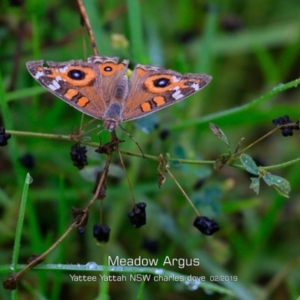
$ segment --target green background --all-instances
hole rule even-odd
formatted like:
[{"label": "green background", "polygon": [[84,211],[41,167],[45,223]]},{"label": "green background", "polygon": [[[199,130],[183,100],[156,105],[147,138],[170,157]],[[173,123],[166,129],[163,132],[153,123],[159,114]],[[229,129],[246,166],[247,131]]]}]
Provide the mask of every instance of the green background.
[{"label": "green background", "polygon": [[[258,196],[249,187],[253,176],[236,166],[225,166],[220,170],[213,170],[213,161],[228,150],[226,145],[209,130],[209,122],[217,124],[227,136],[233,153],[242,137],[241,150],[273,129],[272,120],[287,113],[294,122],[299,119],[299,89],[296,85],[277,94],[283,84],[299,78],[300,40],[300,4],[298,0],[282,1],[267,0],[223,1],[174,0],[85,1],[88,13],[95,35],[100,55],[130,59],[132,70],[137,63],[155,65],[185,73],[208,73],[214,78],[207,88],[186,100],[138,121],[121,124],[137,141],[145,154],[155,157],[168,153],[172,159],[170,169],[201,214],[213,219],[221,226],[220,231],[210,237],[202,235],[192,224],[196,214],[172,179],[166,174],[166,183],[159,189],[157,183],[157,161],[151,158],[143,159],[135,143],[118,128],[117,135],[126,142],[120,144],[121,150],[134,152],[134,156],[124,153],[123,157],[136,201],[147,203],[147,224],[138,230],[129,223],[127,214],[133,206],[131,193],[117,154],[113,158],[107,184],[107,196],[103,202],[103,221],[111,227],[111,239],[105,246],[98,246],[92,236],[92,225],[99,222],[100,200],[92,207],[85,235],[78,235],[75,230],[49,255],[43,264],[55,264],[47,270],[29,271],[14,294],[0,288],[1,299],[76,299],[104,299],[106,294],[112,299],[137,299],[140,291],[142,299],[295,299],[300,295],[300,259],[299,226],[300,222],[299,181],[299,139],[297,131],[293,137],[285,138],[277,131],[250,148],[246,153],[265,166],[279,165],[271,173],[285,178],[290,182],[292,190],[288,199],[278,194],[275,189],[262,182]],[[15,131],[7,146],[0,149],[0,267],[2,281],[9,276],[19,210],[26,173],[30,173],[33,181],[29,186],[24,223],[19,250],[18,263],[24,264],[32,254],[44,252],[66,229],[72,221],[71,208],[84,206],[91,199],[96,173],[104,164],[106,156],[95,153],[95,147],[88,146],[88,166],[80,172],[71,163],[69,151],[74,142],[59,140],[57,135],[69,135],[80,126],[82,114],[56,98],[35,82],[25,68],[26,61],[41,59],[59,61],[85,59],[92,54],[86,30],[81,25],[76,1],[47,1],[27,0],[23,6],[14,6],[18,1],[6,1],[0,3],[0,69],[1,73],[0,122],[9,131]],[[98,276],[99,272],[88,272],[85,266],[90,261],[103,266],[108,256],[127,258],[159,258],[161,268],[165,257],[190,259],[199,258],[200,266],[181,268],[177,266],[163,268],[169,274],[204,276],[208,279],[218,275],[238,276],[238,281],[214,282],[226,289],[202,284],[198,287],[176,282],[146,282],[143,286],[134,281],[118,282],[75,283],[70,280],[70,274]],[[106,142],[110,136],[99,128],[86,136],[85,141]],[[20,164],[19,158],[29,152],[35,157],[35,167],[29,170]],[[158,243],[158,252],[152,253],[142,246],[145,237]],[[112,275],[143,274],[143,268],[132,268]],[[169,135],[165,140],[160,137],[163,130],[168,130]],[[71,265],[80,264],[79,271],[73,271]],[[52,134],[51,138],[42,137],[36,133]],[[265,95],[263,101],[251,102]],[[60,264],[68,264],[62,272]],[[88,129],[101,123],[96,121]],[[179,164],[178,159],[189,160]],[[285,163],[296,160],[284,168]]]}]

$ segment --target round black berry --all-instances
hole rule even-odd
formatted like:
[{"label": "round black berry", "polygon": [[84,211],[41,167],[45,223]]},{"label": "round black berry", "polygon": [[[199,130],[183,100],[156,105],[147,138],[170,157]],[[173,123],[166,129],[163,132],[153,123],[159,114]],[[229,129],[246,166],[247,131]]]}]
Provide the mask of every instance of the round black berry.
[{"label": "round black berry", "polygon": [[105,243],[109,241],[110,231],[110,230],[109,226],[100,224],[95,224],[93,228],[93,235],[96,240],[101,243]]},{"label": "round black berry", "polygon": [[5,129],[4,127],[0,127],[0,146],[6,146],[7,144],[7,140],[11,138],[11,134],[7,133],[5,133]]},{"label": "round black berry", "polygon": [[146,203],[140,202],[135,205],[131,212],[128,213],[128,218],[129,216],[130,221],[136,228],[140,228],[142,226],[146,224],[146,213],[145,209],[146,207]]},{"label": "round black berry", "polygon": [[157,254],[159,251],[159,243],[157,239],[152,239],[145,237],[142,242],[142,248],[146,250],[150,253],[153,254]]},{"label": "round black berry", "polygon": [[35,165],[35,160],[34,156],[30,153],[27,153],[25,154],[19,158],[19,160],[22,165],[23,166],[27,169],[33,169]]},{"label": "round black berry", "polygon": [[84,234],[85,232],[85,227],[78,227],[77,229],[77,233],[80,234]]},{"label": "round black berry", "polygon": [[286,137],[287,136],[292,136],[293,134],[293,130],[299,130],[299,121],[297,121],[294,125],[294,123],[287,114],[285,116],[272,120],[272,123],[277,126],[284,126],[279,129],[282,131],[282,135]]},{"label": "round black berry", "polygon": [[202,216],[197,216],[193,224],[200,232],[206,235],[212,235],[217,231],[220,229],[218,225],[214,220],[210,220],[208,217]]},{"label": "round black berry", "polygon": [[170,135],[170,130],[166,129],[162,129],[159,133],[159,136],[161,140],[166,140]]}]

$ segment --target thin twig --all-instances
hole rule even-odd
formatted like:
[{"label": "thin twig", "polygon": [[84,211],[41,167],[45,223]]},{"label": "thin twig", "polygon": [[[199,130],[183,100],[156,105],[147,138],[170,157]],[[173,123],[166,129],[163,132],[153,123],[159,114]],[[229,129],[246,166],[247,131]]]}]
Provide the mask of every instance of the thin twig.
[{"label": "thin twig", "polygon": [[181,186],[174,176],[168,168],[165,168],[166,172],[169,174],[176,184],[184,196],[188,201],[192,207],[195,211],[198,217],[200,215],[197,209],[191,200]]},{"label": "thin twig", "polygon": [[82,0],[77,0],[79,7],[80,13],[86,27],[90,38],[91,45],[93,50],[93,54],[95,55],[99,55],[98,49],[96,43],[96,42],[91,26],[89,19],[87,14],[83,3]]}]

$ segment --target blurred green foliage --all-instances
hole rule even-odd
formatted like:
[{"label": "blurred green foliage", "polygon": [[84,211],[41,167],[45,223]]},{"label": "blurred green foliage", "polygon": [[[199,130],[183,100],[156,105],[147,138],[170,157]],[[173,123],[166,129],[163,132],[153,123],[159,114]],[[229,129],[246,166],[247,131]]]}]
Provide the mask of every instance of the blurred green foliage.
[{"label": "blurred green foliage", "polygon": [[[287,113],[294,122],[299,119],[300,90],[296,87],[279,93],[256,106],[238,111],[239,106],[248,104],[278,87],[299,77],[300,41],[300,4],[298,0],[283,1],[259,0],[203,2],[199,0],[89,1],[85,3],[96,38],[100,54],[130,59],[132,68],[138,63],[156,65],[182,72],[206,73],[213,76],[212,82],[202,91],[186,100],[144,119],[142,124],[134,122],[123,123],[126,130],[135,137],[145,154],[156,156],[162,153],[169,153],[171,158],[212,161],[227,151],[227,147],[210,132],[208,121],[212,121],[226,133],[231,145],[236,145],[243,138],[243,148],[273,129],[272,120]],[[169,271],[196,276],[205,276],[208,280],[220,275],[238,276],[238,281],[213,282],[229,289],[239,299],[295,299],[300,293],[300,252],[299,233],[300,203],[299,166],[295,164],[271,172],[289,180],[292,190],[288,200],[262,182],[258,196],[250,188],[250,176],[242,170],[226,166],[219,171],[214,171],[211,164],[171,164],[171,170],[202,214],[215,219],[222,229],[211,237],[202,236],[192,225],[195,213],[169,176],[160,190],[157,185],[157,164],[150,160],[123,155],[136,200],[147,203],[147,225],[138,230],[130,225],[127,214],[133,207],[130,190],[116,155],[111,167],[104,204],[104,222],[111,227],[111,241],[103,247],[97,246],[92,237],[92,226],[99,221],[99,202],[92,208],[86,234],[79,236],[75,231],[50,254],[45,263],[82,264],[93,261],[100,265],[104,264],[107,256],[158,258],[161,263],[167,255],[173,258],[199,258],[201,267],[166,267]],[[6,129],[32,133],[27,136],[12,135],[8,147],[0,148],[0,247],[1,279],[8,278],[18,213],[26,172],[31,174],[33,181],[29,188],[26,212],[21,242],[19,263],[25,263],[32,253],[41,253],[54,242],[72,221],[71,208],[84,206],[92,196],[95,172],[103,165],[105,158],[94,152],[95,148],[88,147],[89,165],[80,173],[72,164],[69,153],[73,142],[34,137],[33,133],[44,133],[68,135],[80,126],[81,114],[36,84],[24,66],[27,61],[39,59],[58,61],[85,59],[92,54],[86,31],[81,25],[76,1],[45,1],[28,0],[20,6],[21,0],[5,0],[0,2],[0,73],[1,77],[0,122]],[[26,275],[17,293],[20,299],[92,299],[108,293],[112,299],[136,299],[139,291],[144,299],[233,299],[221,292],[212,294],[210,289],[195,289],[171,282],[146,282],[143,287],[133,282],[112,282],[99,288],[100,283],[73,283],[69,276],[73,271],[45,271],[32,271]],[[296,131],[293,137],[284,138],[278,131],[247,151],[258,165],[276,165],[299,157],[299,138]],[[122,149],[138,153],[137,145],[118,129],[117,135],[127,142],[119,144]],[[34,156],[35,166],[29,169],[20,164],[20,158],[29,153]],[[146,238],[158,244],[158,250],[154,253],[142,246]],[[11,299],[10,292],[0,289],[0,299]],[[99,130],[89,136],[95,142],[99,141]],[[165,140],[160,137],[165,129],[169,134]],[[107,133],[101,132],[101,141],[107,140]],[[231,114],[229,109],[237,109],[237,113]]]}]

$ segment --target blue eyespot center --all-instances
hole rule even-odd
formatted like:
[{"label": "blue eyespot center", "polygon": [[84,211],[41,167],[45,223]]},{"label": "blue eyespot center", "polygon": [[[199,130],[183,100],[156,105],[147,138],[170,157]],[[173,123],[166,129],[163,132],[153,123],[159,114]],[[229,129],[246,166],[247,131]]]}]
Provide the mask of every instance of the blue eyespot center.
[{"label": "blue eyespot center", "polygon": [[112,67],[108,66],[107,65],[104,69],[104,71],[109,72],[113,71],[112,70]]},{"label": "blue eyespot center", "polygon": [[81,80],[85,78],[85,73],[83,71],[76,69],[74,69],[68,72],[68,77],[69,77],[74,80]]},{"label": "blue eyespot center", "polygon": [[167,78],[162,77],[160,78],[159,78],[153,81],[154,86],[156,87],[163,88],[169,85],[170,85],[170,80]]}]

